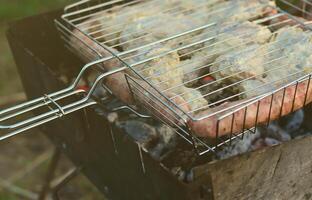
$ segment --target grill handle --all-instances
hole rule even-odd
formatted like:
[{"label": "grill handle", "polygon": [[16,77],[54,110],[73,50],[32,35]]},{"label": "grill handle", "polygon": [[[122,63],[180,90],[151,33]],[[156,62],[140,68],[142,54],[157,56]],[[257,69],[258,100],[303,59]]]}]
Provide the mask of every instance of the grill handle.
[{"label": "grill handle", "polygon": [[[123,67],[106,72],[107,73],[100,74],[94,82],[90,90],[88,91],[77,89],[77,87],[85,71],[91,67],[96,65],[107,60],[104,58],[99,60],[92,62],[84,66],[75,80],[70,86],[64,89],[41,97],[0,111],[0,133],[2,134],[0,137],[0,141],[7,139],[16,135],[24,132],[28,130],[39,126],[60,118],[64,116],[93,105],[97,104],[98,102],[92,98],[92,95],[98,85],[107,77],[111,75],[125,70],[128,67]],[[33,116],[22,119],[16,118],[27,113],[43,107],[48,107],[50,111],[46,112]],[[84,97],[78,100],[73,101],[64,105],[60,105],[59,101],[76,95],[79,94],[84,94]],[[14,119],[15,123],[11,124],[4,124],[4,122],[11,119]]]}]

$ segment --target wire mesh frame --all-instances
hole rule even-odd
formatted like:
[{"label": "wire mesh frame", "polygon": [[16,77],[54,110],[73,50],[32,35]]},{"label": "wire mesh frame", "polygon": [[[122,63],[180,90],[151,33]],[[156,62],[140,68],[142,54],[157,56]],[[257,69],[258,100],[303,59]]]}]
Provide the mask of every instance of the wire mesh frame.
[{"label": "wire mesh frame", "polygon": [[[287,89],[290,85],[283,87],[277,89],[271,93],[258,96],[245,102],[240,105],[235,105],[230,109],[235,110],[219,117],[216,125],[217,129],[215,139],[216,139],[216,143],[214,147],[206,146],[208,148],[203,152],[213,151],[221,145],[219,144],[226,144],[231,143],[233,138],[235,138],[239,135],[243,137],[246,131],[254,131],[254,129],[249,129],[251,130],[245,128],[246,114],[248,111],[249,105],[256,103],[260,106],[261,99],[264,99],[266,97],[271,96],[269,116],[268,117],[267,124],[270,120],[271,110],[275,93],[279,91],[283,91],[283,102],[285,97],[285,93]],[[127,62],[117,55],[112,55],[118,58],[124,62],[138,77],[148,83],[155,91],[153,91],[162,97],[154,100],[165,99],[157,103],[161,103],[168,110],[176,112],[176,110],[182,111],[183,115],[178,116],[184,123],[182,126],[178,124],[178,127],[182,128],[182,132],[187,136],[191,138],[189,142],[196,146],[195,140],[199,140],[204,143],[204,142],[188,132],[186,127],[187,127],[187,122],[189,119],[195,121],[204,120],[202,119],[208,118],[212,115],[199,118],[195,118],[187,113],[177,105],[169,99],[160,91],[155,87],[148,81],[138,73],[134,68],[127,64]],[[233,123],[235,120],[235,111],[244,109],[245,112],[242,129],[240,134],[236,135],[231,131],[229,139],[226,138],[225,140],[221,137],[219,137],[219,131],[220,123],[222,123],[222,120],[231,116],[232,116],[232,123],[231,127],[233,127]],[[93,1],[83,1],[75,5],[68,7],[65,9],[68,13],[62,17],[68,17],[75,15],[75,9],[77,10],[77,14],[81,12],[81,8],[87,11],[92,7],[92,9],[98,9],[96,3],[90,7],[90,3]],[[133,78],[130,82],[131,77],[127,76],[128,83],[130,88],[132,88],[132,94],[136,94],[137,90],[134,89]],[[299,24],[306,26],[302,22],[297,20],[287,13],[281,10],[278,10],[291,18]],[[108,7],[123,2],[124,1],[115,1],[108,2],[104,5]],[[302,78],[300,78],[294,82],[296,89],[301,81],[302,83]],[[257,126],[257,120],[259,113],[259,106],[256,113],[256,119],[255,126]],[[90,37],[86,34],[84,34],[95,42],[98,42],[94,38]],[[68,23],[80,30],[72,22]],[[294,107],[295,98],[294,98],[292,107]],[[165,102],[170,101],[170,106]],[[310,85],[310,76],[308,80]],[[281,104],[281,110],[284,108]],[[307,90],[308,92],[309,87],[308,85]],[[148,93],[151,91],[144,91]],[[305,100],[307,97],[307,92],[306,94]],[[102,45],[104,49],[106,47]],[[90,12],[93,14],[95,12]],[[296,91],[294,96],[296,96]],[[137,100],[139,98],[134,98]],[[145,95],[146,97],[150,97]]]},{"label": "wire mesh frame", "polygon": [[[200,120],[204,118],[208,117],[208,116],[198,119],[199,118],[194,118],[193,116],[189,115],[189,117],[193,120]],[[141,76],[141,78],[142,78],[146,81],[151,85],[154,85],[149,82],[150,81],[145,80],[147,79]],[[134,68],[130,66],[131,70],[132,69]],[[134,70],[135,73],[138,71]],[[106,5],[109,3],[104,4]],[[103,48],[105,48],[104,46]],[[126,64],[126,61],[125,62]],[[178,109],[179,109],[179,108],[178,107]]]},{"label": "wire mesh frame", "polygon": [[[279,110],[277,118],[280,118],[285,108],[284,104],[286,92],[290,90],[288,88],[295,87],[291,101],[291,112],[295,111],[295,103],[297,103],[296,95],[299,84],[304,83],[304,90],[306,90],[304,98],[303,97],[302,107],[306,106],[308,96],[312,95],[311,90],[311,74],[308,74],[282,87],[262,96],[252,100],[249,102],[239,106],[235,105],[232,112],[218,117],[216,128],[217,126],[216,134],[214,139],[215,145],[208,144],[206,139],[198,137],[190,131],[186,122],[188,121],[187,117],[183,117],[170,107],[168,103],[159,100],[160,95],[156,90],[154,91],[147,90],[138,83],[133,77],[126,75],[128,83],[134,98],[138,104],[146,108],[148,112],[168,125],[174,127],[178,130],[178,134],[192,144],[200,156],[206,153],[217,151],[220,146],[227,145],[231,145],[233,140],[240,138],[243,139],[246,133],[254,133],[259,125],[258,120],[260,112],[259,112],[262,100],[268,97],[270,98],[269,105],[269,109],[267,121],[261,124],[264,125],[268,125],[271,120],[272,109],[274,102],[275,94],[282,93],[282,100],[279,106]],[[252,128],[246,128],[246,117],[251,105],[253,105],[256,104],[257,108],[255,113],[256,117]],[[241,120],[242,117],[237,117],[236,112],[242,110],[244,110],[242,130],[234,132],[233,129],[234,123],[236,119]],[[231,130],[229,136],[224,138],[220,136],[220,130],[219,128],[223,122],[227,123],[230,121]],[[162,109],[163,106],[172,109]]]}]

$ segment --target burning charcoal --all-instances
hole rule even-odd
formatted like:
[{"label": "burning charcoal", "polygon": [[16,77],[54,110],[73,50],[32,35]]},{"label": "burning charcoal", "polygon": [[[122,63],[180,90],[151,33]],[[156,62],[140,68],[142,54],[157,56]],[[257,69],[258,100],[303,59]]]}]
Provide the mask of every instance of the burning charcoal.
[{"label": "burning charcoal", "polygon": [[115,112],[111,112],[113,113],[109,113],[107,116],[107,118],[108,122],[113,123],[115,123],[118,119],[118,114]]},{"label": "burning charcoal", "polygon": [[281,144],[281,142],[273,138],[268,137],[264,139],[264,144],[265,142],[266,146],[274,146],[280,144]]},{"label": "burning charcoal", "polygon": [[171,171],[175,177],[176,176],[178,179],[178,180],[183,181],[184,181],[186,176],[185,171],[183,171],[181,167],[175,167],[171,169]]},{"label": "burning charcoal", "polygon": [[162,141],[166,144],[168,144],[174,142],[176,139],[176,134],[174,130],[170,127],[166,125],[160,125],[157,129],[158,135],[159,133],[162,137]]},{"label": "burning charcoal", "polygon": [[194,181],[194,175],[193,170],[186,171],[184,170],[180,167],[175,167],[171,169],[172,174],[178,178],[178,180],[183,181],[189,183],[193,181]]},{"label": "burning charcoal", "polygon": [[244,139],[242,140],[237,140],[233,141],[232,145],[228,147],[226,147],[216,154],[221,159],[226,159],[233,156],[245,153],[253,149],[252,146],[252,145],[260,136],[260,131],[257,130],[255,134],[245,134]]},{"label": "burning charcoal", "polygon": [[194,172],[195,171],[191,170],[187,172],[186,175],[186,180],[185,181],[189,183],[194,181]]},{"label": "burning charcoal", "polygon": [[251,150],[255,150],[270,146],[273,146],[281,144],[281,141],[275,139],[270,137],[265,137],[267,138],[259,138],[255,141],[254,142],[251,147]]},{"label": "burning charcoal", "polygon": [[162,160],[162,158],[166,156],[166,154],[174,149],[177,143],[176,139],[177,139],[176,134],[173,129],[166,125],[160,125],[160,126],[156,128],[157,133],[159,138],[158,142],[154,148],[150,150],[150,153],[154,159],[158,160]]},{"label": "burning charcoal", "polygon": [[118,122],[117,125],[118,126],[121,128],[125,129],[126,132],[135,140],[141,144],[145,147],[148,146],[149,143],[156,140],[158,136],[155,128],[147,124],[140,121],[134,120],[127,120],[129,121]]},{"label": "burning charcoal", "polygon": [[302,109],[288,115],[282,119],[282,121],[285,120],[287,122],[285,128],[291,135],[293,135],[297,132],[298,132],[301,127],[304,120],[304,110]]},{"label": "burning charcoal", "polygon": [[263,134],[267,136],[275,139],[282,142],[291,140],[291,136],[290,136],[289,132],[285,131],[278,123],[277,121],[273,121],[275,122],[271,122],[267,128],[261,129]]},{"label": "burning charcoal", "polygon": [[255,150],[260,149],[266,147],[266,146],[265,142],[263,138],[258,138],[258,139],[254,141],[251,147],[251,150]]},{"label": "burning charcoal", "polygon": [[301,130],[302,125],[304,118],[304,112],[303,110],[299,110],[286,116],[282,118],[281,119],[270,123],[268,127],[264,127],[260,128],[261,130],[261,134],[265,137],[269,137],[276,140],[280,142],[289,141],[293,137],[303,134]]}]

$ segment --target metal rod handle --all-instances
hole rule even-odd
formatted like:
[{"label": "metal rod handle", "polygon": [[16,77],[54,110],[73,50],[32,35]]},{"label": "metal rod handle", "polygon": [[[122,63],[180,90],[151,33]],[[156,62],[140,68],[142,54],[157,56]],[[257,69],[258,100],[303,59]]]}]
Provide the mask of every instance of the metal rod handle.
[{"label": "metal rod handle", "polygon": [[[111,75],[122,71],[128,68],[126,67],[122,67],[99,75],[88,92],[84,90],[77,90],[76,88],[83,74],[87,69],[100,63],[108,59],[104,58],[90,63],[84,66],[75,80],[72,85],[64,89],[48,95],[44,95],[41,97],[0,111],[0,134],[3,130],[6,133],[0,137],[0,141],[4,140],[21,133],[64,116],[93,105],[98,103],[92,99],[92,95],[96,88],[102,81],[105,78]],[[44,107],[48,107],[50,111],[37,115],[33,117],[28,117],[22,120],[17,120],[18,122],[11,124],[3,124],[6,120],[12,119],[21,115],[35,110]],[[76,95],[81,93],[86,95],[79,100],[74,101],[65,105],[60,105],[59,101]]]},{"label": "metal rod handle", "polygon": [[91,100],[87,102],[88,101],[82,102],[84,103],[77,104],[77,102],[71,103],[65,106],[61,106],[57,101],[80,93],[86,92],[82,90],[77,90],[77,91],[66,93],[56,98],[53,98],[49,95],[44,95],[43,97],[36,99],[30,102],[40,102],[36,104],[30,104],[30,106],[23,107],[20,109],[12,109],[15,107],[20,107],[20,105],[15,106],[9,109],[13,111],[14,113],[3,116],[0,116],[0,123],[4,123],[7,120],[34,110],[45,106],[49,108],[50,111],[34,116],[30,117],[26,117],[26,119],[21,120],[12,124],[7,124],[9,125],[4,124],[0,125],[0,134],[3,130],[5,134],[0,136],[0,141],[4,140],[23,132],[62,117],[76,111],[92,105],[96,104],[96,102]]}]

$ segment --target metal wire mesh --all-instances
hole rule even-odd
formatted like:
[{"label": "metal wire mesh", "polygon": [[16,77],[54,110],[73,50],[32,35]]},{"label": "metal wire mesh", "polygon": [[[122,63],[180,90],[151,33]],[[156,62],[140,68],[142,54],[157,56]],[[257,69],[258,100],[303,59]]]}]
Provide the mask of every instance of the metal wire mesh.
[{"label": "metal wire mesh", "polygon": [[[173,0],[161,1],[157,0],[147,1],[140,0],[128,1],[120,0],[108,1],[98,1],[86,0],[67,7],[62,17],[66,25],[58,25],[69,48],[88,61],[104,57],[108,59],[118,58],[128,67],[127,76],[128,85],[136,102],[162,121],[175,128],[179,134],[198,149],[200,154],[213,151],[225,144],[230,144],[233,139],[244,136],[245,132],[253,132],[258,123],[265,124],[297,109],[310,102],[310,62],[297,59],[295,55],[299,56],[307,50],[294,54],[296,48],[309,43],[311,34],[309,22],[300,17],[309,19],[311,16],[308,10],[312,3],[305,0],[299,5],[294,5],[285,0],[280,1],[280,8],[275,5],[273,1],[247,0],[224,1],[220,0],[205,0],[191,1]],[[206,140],[198,136],[214,137],[215,146],[207,145]],[[116,52],[108,56],[102,54],[102,48]],[[283,36],[286,31],[300,35],[293,39],[293,35]],[[136,80],[141,80],[149,86],[144,86]],[[293,16],[281,9],[286,8]],[[182,98],[183,102],[177,101]]]}]

